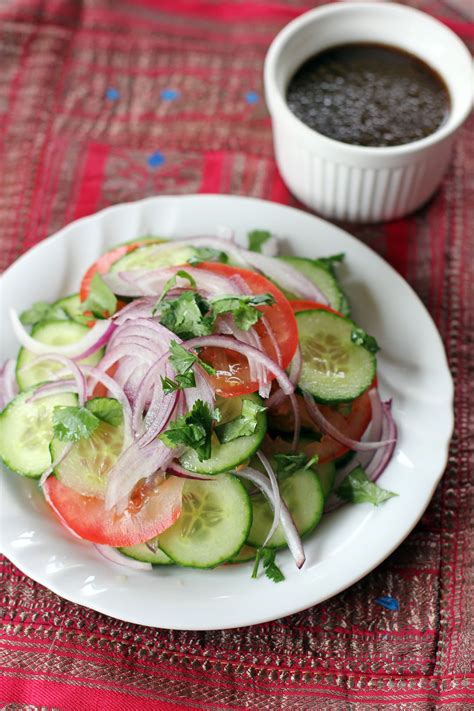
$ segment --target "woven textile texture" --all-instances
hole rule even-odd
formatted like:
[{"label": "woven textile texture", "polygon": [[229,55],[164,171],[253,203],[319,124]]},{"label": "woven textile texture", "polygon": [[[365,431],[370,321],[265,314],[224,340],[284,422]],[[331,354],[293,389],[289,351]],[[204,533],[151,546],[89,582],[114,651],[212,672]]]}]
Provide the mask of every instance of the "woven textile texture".
[{"label": "woven textile texture", "polygon": [[[471,664],[473,644],[472,492],[474,376],[473,318],[474,260],[474,120],[472,116],[461,132],[448,175],[433,201],[413,216],[386,225],[347,228],[384,257],[409,281],[430,311],[442,335],[456,384],[456,424],[447,469],[427,512],[405,543],[383,564],[356,585],[318,607],[272,623],[232,631],[180,632],[144,628],[114,620],[63,600],[21,574],[8,560],[0,558],[0,709],[112,710],[197,708],[304,709],[466,709],[474,707]],[[286,22],[318,3],[287,0],[0,0],[0,123],[4,140],[0,148],[0,269],[4,269],[23,252],[70,221],[111,204],[158,194],[216,192],[249,195],[296,205],[277,173],[272,150],[271,127],[262,94],[262,64],[269,42]],[[410,0],[410,4],[439,17],[474,49],[473,0]],[[387,596],[398,601],[398,610],[385,608],[378,600]]]}]

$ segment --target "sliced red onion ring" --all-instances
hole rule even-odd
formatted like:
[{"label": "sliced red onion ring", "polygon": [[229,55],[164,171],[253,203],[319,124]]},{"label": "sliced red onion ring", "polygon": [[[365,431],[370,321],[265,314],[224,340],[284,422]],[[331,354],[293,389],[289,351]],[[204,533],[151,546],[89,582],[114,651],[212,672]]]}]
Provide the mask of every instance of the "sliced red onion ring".
[{"label": "sliced red onion ring", "polygon": [[358,441],[348,437],[341,432],[326,419],[310,394],[304,391],[303,395],[308,413],[311,418],[320,429],[337,441],[350,449],[360,452],[375,450],[388,445],[394,443],[394,440],[381,440],[377,442]]},{"label": "sliced red onion ring", "polygon": [[77,392],[77,383],[73,380],[57,380],[40,385],[26,401],[28,403],[32,403],[41,398],[66,392]]},{"label": "sliced red onion ring", "polygon": [[16,360],[10,359],[5,362],[0,370],[0,411],[15,397],[18,392],[18,387],[15,374],[16,366]]},{"label": "sliced red onion ring", "polygon": [[91,355],[99,349],[105,344],[115,328],[114,324],[109,319],[97,320],[95,324],[81,340],[73,344],[58,346],[53,346],[41,342],[30,336],[22,324],[15,310],[10,308],[10,316],[14,332],[21,344],[29,351],[37,355],[51,354],[53,347],[55,355],[61,355],[79,360],[86,358]]},{"label": "sliced red onion ring", "polygon": [[158,298],[167,282],[171,278],[184,269],[195,281],[195,287],[191,287],[188,281],[177,276],[182,281],[177,287],[188,289],[195,288],[199,291],[203,291],[208,295],[221,295],[229,293],[233,294],[237,293],[230,279],[207,270],[193,267],[185,266],[164,267],[151,269],[142,268],[129,271],[109,273],[103,276],[105,282],[113,292],[121,296],[132,297],[149,297],[154,296]]},{"label": "sliced red onion ring", "polygon": [[274,516],[272,524],[263,544],[263,547],[265,547],[274,534],[278,527],[280,521],[282,500],[281,497],[278,482],[274,471],[269,461],[262,451],[258,451],[257,455],[263,465],[271,483],[273,493],[274,511]]},{"label": "sliced red onion ring", "polygon": [[265,256],[275,258],[280,254],[280,241],[277,236],[273,235],[263,243],[261,247],[261,253]]},{"label": "sliced red onion ring", "polygon": [[[301,349],[298,345],[290,366],[289,377],[290,381],[296,386],[299,380],[301,371],[302,363]],[[267,403],[268,409],[278,406],[284,399],[286,395],[281,389],[277,389],[271,396]]]},{"label": "sliced red onion ring", "polygon": [[130,569],[145,571],[150,571],[153,569],[151,564],[136,560],[128,557],[122,554],[115,548],[105,545],[97,544],[93,544],[97,551],[108,561]]},{"label": "sliced red onion ring", "polygon": [[[302,567],[306,559],[302,542],[291,515],[285,503],[281,501],[280,521],[285,538],[298,568]],[[267,477],[259,471],[249,467],[246,467],[233,472],[238,476],[248,479],[261,489],[269,502],[270,506],[274,509],[276,504],[273,498],[273,489]]]},{"label": "sliced red onion ring", "polygon": [[291,382],[283,369],[264,353],[256,348],[235,339],[225,336],[216,335],[199,337],[183,342],[183,346],[189,350],[205,347],[215,347],[229,349],[241,353],[250,361],[251,357],[259,361],[263,366],[275,376],[286,395],[294,392],[294,386]]},{"label": "sliced red onion ring", "polygon": [[179,477],[187,479],[207,481],[212,481],[213,477],[209,476],[202,475],[198,473],[188,471],[181,466],[174,460],[167,468],[167,473]]},{"label": "sliced red onion ring", "polygon": [[119,326],[129,319],[132,320],[139,318],[151,318],[153,308],[156,302],[156,298],[141,298],[133,301],[125,306],[112,317],[114,323]]}]

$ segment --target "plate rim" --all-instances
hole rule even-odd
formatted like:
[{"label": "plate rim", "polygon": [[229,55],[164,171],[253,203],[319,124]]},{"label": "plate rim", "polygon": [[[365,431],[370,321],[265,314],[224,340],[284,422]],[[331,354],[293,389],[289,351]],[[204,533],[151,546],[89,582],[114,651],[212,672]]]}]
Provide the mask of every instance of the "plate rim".
[{"label": "plate rim", "polygon": [[[335,596],[355,584],[371,572],[394,552],[413,530],[425,512],[444,473],[448,461],[450,444],[454,428],[454,385],[443,341],[432,316],[411,285],[384,259],[377,252],[342,228],[312,213],[290,206],[254,197],[213,193],[205,194],[195,193],[151,196],[135,201],[117,203],[67,224],[32,247],[15,260],[0,276],[0,289],[4,280],[16,266],[38,250],[46,249],[51,243],[61,240],[71,229],[75,229],[78,225],[101,220],[109,214],[125,208],[141,209],[149,203],[171,200],[182,201],[198,199],[203,202],[228,201],[264,204],[267,208],[276,208],[297,214],[302,214],[340,234],[346,240],[354,244],[384,265],[402,288],[408,289],[410,297],[415,300],[428,319],[433,334],[439,342],[443,356],[443,365],[449,388],[446,399],[446,414],[449,418],[447,425],[448,432],[443,448],[443,455],[436,468],[439,472],[433,479],[424,499],[423,504],[419,506],[416,516],[411,518],[406,526],[401,526],[398,535],[377,559],[371,560],[369,565],[365,564],[362,571],[347,581],[335,586],[332,591],[318,598],[316,602],[282,606],[283,610],[277,615],[271,613],[266,615],[247,613],[248,621],[228,625],[198,624],[192,627],[188,625],[178,625],[170,626],[137,620],[133,615],[111,613],[107,608],[107,604],[101,604],[99,599],[92,606],[79,597],[63,592],[60,581],[57,585],[51,578],[46,582],[38,575],[30,572],[19,556],[11,555],[14,551],[10,546],[10,554],[6,552],[7,546],[0,546],[1,552],[25,575],[45,587],[65,600],[124,622],[164,629],[191,630],[206,630],[231,629],[269,622],[307,609]],[[0,482],[5,474],[2,466]]]}]

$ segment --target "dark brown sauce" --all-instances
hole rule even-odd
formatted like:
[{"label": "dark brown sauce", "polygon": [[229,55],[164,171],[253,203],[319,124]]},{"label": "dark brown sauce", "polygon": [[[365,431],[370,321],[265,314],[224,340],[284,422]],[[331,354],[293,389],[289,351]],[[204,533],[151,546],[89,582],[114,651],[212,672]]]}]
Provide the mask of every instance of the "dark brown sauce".
[{"label": "dark brown sauce", "polygon": [[369,43],[358,43],[333,47],[310,58],[297,71],[290,81],[287,92],[287,103],[292,112],[302,121],[317,132],[339,141],[356,145],[377,147],[402,145],[421,139],[433,133],[446,121],[450,110],[450,101],[448,89],[439,75],[423,61],[412,55],[392,47]]}]

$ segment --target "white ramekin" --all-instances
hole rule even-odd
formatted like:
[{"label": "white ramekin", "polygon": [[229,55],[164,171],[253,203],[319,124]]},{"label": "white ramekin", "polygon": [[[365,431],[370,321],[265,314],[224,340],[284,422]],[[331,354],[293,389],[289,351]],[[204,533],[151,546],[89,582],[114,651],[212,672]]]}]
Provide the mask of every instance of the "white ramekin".
[{"label": "white ramekin", "polygon": [[[312,209],[330,218],[363,222],[374,222],[393,219],[411,212],[423,204],[437,188],[448,165],[455,135],[472,108],[473,94],[473,63],[467,48],[455,34],[439,22],[419,11],[394,3],[365,2],[329,4],[304,14],[284,27],[271,44],[265,60],[264,77],[266,100],[272,119],[276,160],[283,179],[295,196]],[[450,92],[451,110],[447,122],[430,136],[408,144],[392,147],[362,147],[333,140],[309,128],[290,111],[285,100],[287,85],[296,70],[307,58],[331,46],[360,41],[381,43],[398,47],[420,57],[442,76]]]}]

